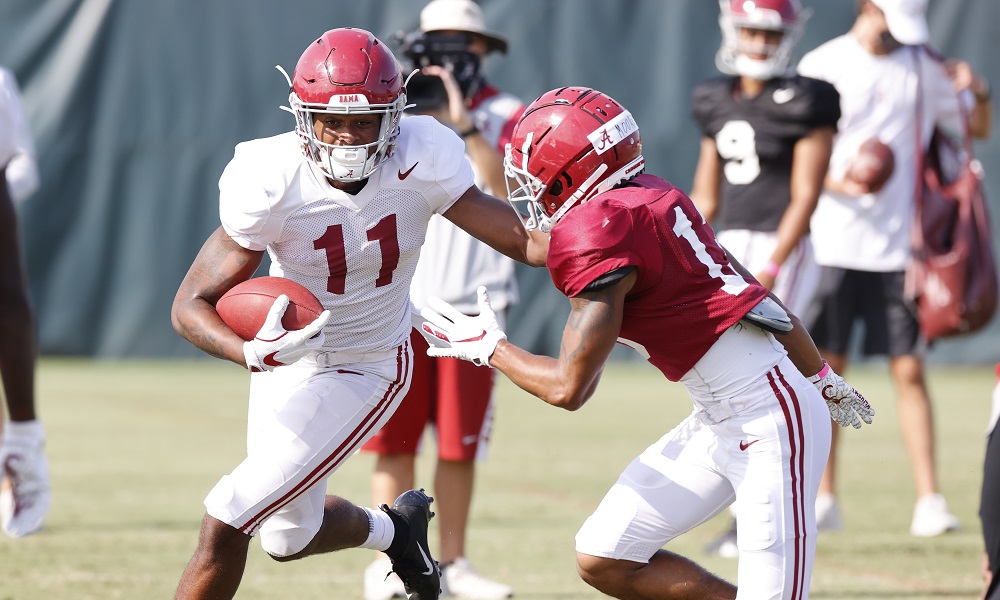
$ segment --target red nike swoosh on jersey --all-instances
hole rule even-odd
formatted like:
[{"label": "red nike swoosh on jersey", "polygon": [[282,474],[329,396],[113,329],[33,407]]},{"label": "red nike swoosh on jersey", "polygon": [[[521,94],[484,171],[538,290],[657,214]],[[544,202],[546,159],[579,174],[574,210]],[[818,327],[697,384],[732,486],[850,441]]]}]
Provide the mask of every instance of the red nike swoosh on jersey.
[{"label": "red nike swoosh on jersey", "polygon": [[759,441],[759,438],[748,442],[740,441],[739,446],[741,451],[746,451],[749,446]]},{"label": "red nike swoosh on jersey", "polygon": [[412,165],[408,170],[404,171],[398,171],[398,177],[400,181],[405,180],[419,163],[418,161]]}]

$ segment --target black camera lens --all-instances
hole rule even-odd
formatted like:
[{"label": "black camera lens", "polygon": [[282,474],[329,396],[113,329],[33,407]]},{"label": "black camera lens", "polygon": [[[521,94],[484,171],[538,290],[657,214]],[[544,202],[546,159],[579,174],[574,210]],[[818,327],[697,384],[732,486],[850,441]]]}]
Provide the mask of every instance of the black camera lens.
[{"label": "black camera lens", "polygon": [[442,81],[439,77],[420,74],[418,73],[411,77],[406,87],[407,102],[415,105],[411,112],[422,113],[433,112],[446,105],[447,101],[447,94]]}]

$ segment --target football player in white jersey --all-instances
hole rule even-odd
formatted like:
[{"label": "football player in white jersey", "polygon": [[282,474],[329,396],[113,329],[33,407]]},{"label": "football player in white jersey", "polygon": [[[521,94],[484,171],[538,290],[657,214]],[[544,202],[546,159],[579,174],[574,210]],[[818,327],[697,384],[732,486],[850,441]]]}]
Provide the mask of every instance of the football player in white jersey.
[{"label": "football player in white jersey", "polygon": [[[208,494],[198,547],[182,576],[175,598],[232,598],[243,574],[250,538],[259,533],[263,549],[276,560],[287,561],[351,546],[386,551],[412,600],[439,597],[439,572],[426,544],[431,499],[417,489],[403,493],[392,507],[370,510],[326,492],[328,477],[387,421],[407,391],[412,373],[409,287],[430,217],[438,213],[510,257],[534,265],[544,265],[548,237],[527,233],[511,206],[477,189],[461,138],[429,116],[399,120],[406,103],[403,77],[395,58],[383,43],[363,29],[342,28],[325,32],[302,53],[291,78],[290,109],[297,122],[293,132],[240,144],[220,180],[221,227],[210,236],[182,282],[173,304],[172,319],[178,333],[209,354],[232,361],[251,370],[247,457]],[[285,332],[279,324],[286,302],[279,297],[265,326],[253,341],[243,341],[222,322],[213,306],[228,289],[252,276],[267,251],[271,259],[271,275],[287,277],[309,288],[327,309],[314,323],[300,331]]]},{"label": "football player in white jersey", "polygon": [[30,129],[22,107],[19,89],[13,73],[0,67],[0,262],[0,330],[3,342],[0,346],[0,377],[10,420],[3,424],[3,413],[0,409],[0,526],[10,537],[22,537],[42,528],[50,504],[51,494],[47,461],[43,450],[45,437],[43,425],[36,415],[34,386],[37,347],[20,247],[15,203],[22,201],[38,187],[38,175]]}]

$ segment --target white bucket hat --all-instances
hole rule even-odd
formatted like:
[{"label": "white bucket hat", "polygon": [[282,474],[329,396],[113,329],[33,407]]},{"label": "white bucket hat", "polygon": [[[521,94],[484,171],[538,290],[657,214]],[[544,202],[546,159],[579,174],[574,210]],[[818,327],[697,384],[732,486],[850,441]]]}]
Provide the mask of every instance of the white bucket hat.
[{"label": "white bucket hat", "polygon": [[471,0],[433,0],[423,8],[420,14],[420,30],[424,32],[448,30],[470,32],[483,36],[486,40],[489,51],[507,52],[508,43],[504,37],[487,29],[480,6]]},{"label": "white bucket hat", "polygon": [[926,43],[929,39],[929,32],[926,18],[927,0],[872,0],[873,4],[883,11],[890,34],[897,40],[904,45],[916,45]]}]

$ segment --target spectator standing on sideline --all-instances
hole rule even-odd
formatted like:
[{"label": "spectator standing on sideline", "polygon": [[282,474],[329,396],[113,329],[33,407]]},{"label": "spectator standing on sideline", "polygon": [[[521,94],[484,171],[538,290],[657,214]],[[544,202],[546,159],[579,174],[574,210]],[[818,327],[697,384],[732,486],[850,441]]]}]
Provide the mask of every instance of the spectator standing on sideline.
[{"label": "spectator standing on sideline", "polygon": [[[823,268],[817,306],[820,313],[811,333],[832,367],[839,372],[846,370],[849,341],[856,319],[864,321],[864,354],[888,354],[890,372],[898,400],[900,425],[915,480],[917,499],[910,530],[913,536],[932,537],[957,528],[959,524],[938,489],[932,409],[923,366],[926,344],[919,331],[913,303],[904,296],[904,272],[910,259],[910,229],[913,216],[917,162],[927,146],[935,124],[958,137],[964,130],[960,101],[967,104],[969,130],[974,137],[987,137],[990,127],[990,88],[964,61],[938,61],[921,46],[929,40],[925,0],[860,0],[857,17],[850,31],[805,54],[798,67],[798,73],[832,82],[840,93],[842,114],[824,189],[811,222],[816,259]],[[893,150],[895,162],[893,174],[881,189],[874,193],[845,175],[849,162],[863,141],[876,136]],[[817,518],[835,528],[841,524],[836,497],[837,433],[835,428],[830,458],[820,486],[819,506],[826,508]]]},{"label": "spectator standing on sideline", "polygon": [[[410,335],[414,350],[414,376],[408,393],[391,420],[362,448],[379,454],[371,484],[376,505],[388,501],[415,485],[415,460],[426,425],[433,425],[438,456],[434,479],[435,509],[439,522],[442,595],[482,600],[502,599],[513,595],[512,588],[479,575],[466,557],[467,528],[474,488],[475,461],[485,457],[493,423],[493,372],[454,358],[427,357],[427,342],[415,331]],[[502,151],[525,105],[517,98],[486,83],[481,72],[481,63],[491,51],[506,52],[507,40],[486,28],[480,7],[471,0],[433,0],[420,13],[420,29],[404,41],[404,52],[422,72],[408,82],[408,102],[415,104],[414,113],[429,114],[458,133],[465,142],[477,185],[489,194],[505,193]],[[439,296],[470,314],[477,310],[476,289],[484,285],[493,290],[501,323],[507,307],[518,300],[513,261],[477,240],[442,216],[433,216],[411,286],[411,298],[419,309],[427,295]],[[390,572],[388,557],[383,555],[366,568],[364,579],[365,600],[381,600],[405,596],[401,580]],[[438,93],[420,93],[432,84]]]},{"label": "spectator standing on sideline", "polygon": [[986,590],[982,600],[1000,600],[1000,436],[997,432],[997,424],[1000,419],[1000,364],[996,364],[996,371],[998,380],[993,389],[991,415],[987,429],[987,446],[984,464],[980,509],[983,535],[986,549],[984,560],[984,572],[986,583]]},{"label": "spectator standing on sideline", "polygon": [[[417,116],[400,121],[407,99],[398,62],[382,42],[363,29],[343,28],[326,32],[305,49],[290,80],[289,108],[296,120],[295,131],[239,144],[220,180],[220,227],[209,237],[178,289],[171,316],[177,333],[204,351],[250,369],[247,457],[208,494],[198,545],[182,576],[175,599],[233,598],[240,584],[251,538],[259,532],[263,550],[281,562],[346,548],[360,547],[387,552],[411,600],[437,599],[439,595],[439,572],[426,541],[431,499],[421,491],[407,490],[390,506],[368,509],[327,493],[327,479],[389,419],[408,390],[412,374],[410,283],[431,216],[440,213],[473,235],[512,257],[537,265],[543,264],[548,240],[528,234],[509,205],[477,189],[461,138],[432,118]],[[266,250],[272,259],[270,273],[302,283],[327,309],[307,328],[287,333],[280,325],[288,297],[278,297],[256,339],[244,342],[221,321],[214,305],[227,290],[254,275]]]},{"label": "spectator standing on sideline", "polygon": [[[695,87],[692,96],[692,113],[702,132],[700,154],[690,197],[716,231],[718,242],[796,315],[804,314],[820,277],[809,236],[809,220],[820,194],[840,113],[838,94],[832,84],[790,73],[789,63],[808,16],[796,0],[761,0],[751,3],[740,0],[722,0],[720,22],[724,41],[717,55],[717,66],[728,75],[707,80]],[[730,528],[709,545],[707,552],[736,557],[737,525],[734,519]],[[738,507],[730,507],[735,517]]]},{"label": "spectator standing on sideline", "polygon": [[[588,585],[617,598],[735,599],[737,588],[662,546],[725,509],[736,498],[741,502],[739,588],[745,598],[807,598],[815,547],[814,498],[829,446],[829,415],[843,425],[871,422],[871,406],[823,362],[805,329],[716,242],[713,231],[684,192],[655,176],[643,174],[640,130],[628,111],[607,95],[588,88],[568,87],[549,91],[529,105],[515,129],[505,157],[506,172],[516,183],[509,200],[525,206],[525,228],[552,232],[546,263],[555,285],[569,298],[571,308],[557,358],[536,356],[508,342],[491,309],[485,287],[479,289],[479,315],[469,317],[433,296],[422,314],[433,355],[458,357],[500,370],[518,386],[554,406],[577,411],[591,396],[618,341],[640,352],[670,380],[684,382],[695,408],[691,415],[649,447],[628,466],[576,536],[577,570]],[[768,329],[785,332],[778,340]]]},{"label": "spectator standing on sideline", "polygon": [[9,419],[5,424],[0,410],[0,524],[7,535],[20,538],[42,528],[50,504],[51,493],[47,461],[44,452],[44,428],[35,411],[35,376],[37,344],[21,250],[15,206],[37,189],[39,181],[33,141],[15,77],[11,71],[0,67],[0,175],[0,281],[0,371]]}]

